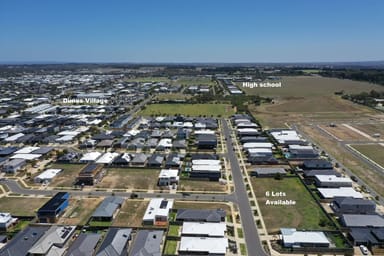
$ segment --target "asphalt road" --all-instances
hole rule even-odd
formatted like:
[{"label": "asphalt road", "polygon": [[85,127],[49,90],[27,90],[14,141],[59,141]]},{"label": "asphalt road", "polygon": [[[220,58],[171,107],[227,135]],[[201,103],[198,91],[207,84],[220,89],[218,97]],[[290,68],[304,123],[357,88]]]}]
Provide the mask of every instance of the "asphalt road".
[{"label": "asphalt road", "polygon": [[266,256],[269,254],[266,254],[261,243],[260,238],[256,226],[252,210],[249,201],[248,195],[245,186],[242,174],[240,167],[239,162],[233,149],[232,140],[230,135],[230,131],[227,122],[222,118],[223,129],[224,135],[226,139],[227,148],[228,152],[228,157],[231,167],[232,172],[232,176],[235,187],[235,193],[237,198],[240,215],[242,223],[243,231],[247,249],[248,255],[262,256]]}]

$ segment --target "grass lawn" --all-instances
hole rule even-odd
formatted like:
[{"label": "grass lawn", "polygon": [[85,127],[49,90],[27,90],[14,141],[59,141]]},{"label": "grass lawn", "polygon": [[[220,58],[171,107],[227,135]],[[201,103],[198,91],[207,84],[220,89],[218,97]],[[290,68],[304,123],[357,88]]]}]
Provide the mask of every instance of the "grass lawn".
[{"label": "grass lawn", "polygon": [[59,222],[60,224],[69,225],[85,225],[88,221],[94,211],[99,204],[102,200],[102,198],[86,198],[82,199],[70,199],[69,206],[64,215],[60,218]]},{"label": "grass lawn", "polygon": [[112,222],[110,221],[90,221],[89,224],[89,226],[100,227],[107,227],[111,226]]},{"label": "grass lawn", "polygon": [[247,252],[246,245],[242,243],[240,243],[240,249],[241,255],[247,255]]},{"label": "grass lawn", "polygon": [[[302,184],[298,178],[285,178],[282,180],[276,180],[272,178],[252,178],[252,185],[257,197],[263,218],[269,233],[273,233],[278,232],[281,227],[294,227],[300,229],[331,229],[333,228],[328,226],[324,227],[319,226],[319,221],[326,218],[325,214],[324,214],[309,193]],[[292,200],[296,201],[296,205],[266,205],[267,200],[280,200]],[[271,194],[273,192],[283,192],[287,196],[266,196],[267,191]]]},{"label": "grass lawn", "polygon": [[177,245],[178,241],[168,240],[167,239],[165,246],[165,248],[164,253],[167,254],[173,255],[177,254]]},{"label": "grass lawn", "polygon": [[181,228],[181,226],[175,225],[170,225],[169,227],[168,236],[175,236],[175,237],[179,236],[179,232]]},{"label": "grass lawn", "polygon": [[176,209],[224,209],[226,212],[226,214],[230,214],[231,212],[231,208],[226,204],[221,203],[205,202],[194,202],[188,201],[190,202],[184,201],[175,201],[173,208]]},{"label": "grass lawn", "polygon": [[95,186],[98,188],[104,188],[127,189],[157,189],[157,181],[160,170],[156,169],[134,168],[108,168],[107,173],[105,177],[103,177],[102,181]]},{"label": "grass lawn", "polygon": [[225,192],[227,187],[227,185],[223,185],[221,184],[217,181],[194,180],[185,179],[181,179],[178,188],[179,191],[202,191]]},{"label": "grass lawn", "polygon": [[239,238],[243,238],[244,237],[243,233],[243,229],[241,228],[237,228],[237,231]]},{"label": "grass lawn", "polygon": [[52,183],[49,184],[49,186],[54,187],[72,187],[73,183],[74,183],[77,176],[80,171],[86,165],[82,164],[53,164],[47,168],[59,169],[63,169],[64,170],[53,179]]},{"label": "grass lawn", "polygon": [[145,109],[137,114],[142,116],[159,115],[174,115],[179,114],[187,116],[216,116],[229,117],[235,113],[231,105],[227,104],[151,104],[147,105]]},{"label": "grass lawn", "polygon": [[384,150],[384,146],[383,146],[379,144],[368,144],[362,145],[358,144],[360,145],[351,145],[351,147],[352,147],[367,157],[381,166],[383,166],[384,168],[384,153],[383,155]]},{"label": "grass lawn", "polygon": [[9,212],[14,216],[35,216],[38,209],[50,199],[48,198],[26,197],[3,197],[1,198],[0,199],[0,206],[1,212]]},{"label": "grass lawn", "polygon": [[142,227],[142,219],[144,215],[146,209],[148,205],[148,201],[138,200],[130,200],[130,199],[125,201],[123,205],[118,214],[114,220],[112,226],[116,226]]}]

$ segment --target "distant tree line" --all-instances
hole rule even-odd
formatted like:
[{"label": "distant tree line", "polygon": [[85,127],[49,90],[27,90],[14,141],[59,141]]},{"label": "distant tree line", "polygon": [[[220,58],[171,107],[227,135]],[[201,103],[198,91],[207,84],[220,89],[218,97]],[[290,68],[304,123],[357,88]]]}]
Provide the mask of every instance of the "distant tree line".
[{"label": "distant tree line", "polygon": [[342,96],[343,99],[347,99],[352,101],[356,103],[362,104],[367,106],[374,107],[378,104],[377,103],[375,100],[376,99],[384,99],[384,91],[379,92],[374,90],[369,91],[371,92],[363,92],[358,94],[354,94],[348,95],[346,94]]},{"label": "distant tree line", "polygon": [[364,81],[377,84],[384,85],[384,71],[379,69],[341,69],[336,70],[334,69],[323,69],[322,71],[318,73],[319,75],[327,77],[331,77],[343,79],[347,79],[359,81]]}]

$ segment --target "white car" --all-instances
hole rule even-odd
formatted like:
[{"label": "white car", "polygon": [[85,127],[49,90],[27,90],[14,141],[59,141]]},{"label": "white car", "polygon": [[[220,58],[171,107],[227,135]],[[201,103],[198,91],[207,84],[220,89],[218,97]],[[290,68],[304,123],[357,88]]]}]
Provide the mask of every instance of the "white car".
[{"label": "white car", "polygon": [[368,255],[368,250],[366,246],[362,245],[360,245],[360,249],[363,254],[364,255]]}]

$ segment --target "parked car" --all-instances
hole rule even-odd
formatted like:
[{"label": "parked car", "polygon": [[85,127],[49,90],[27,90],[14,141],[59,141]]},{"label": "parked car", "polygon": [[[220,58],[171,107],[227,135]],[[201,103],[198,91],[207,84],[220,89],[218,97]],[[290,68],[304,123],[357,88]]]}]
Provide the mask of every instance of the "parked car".
[{"label": "parked car", "polygon": [[360,245],[360,249],[363,254],[364,255],[368,255],[368,250],[366,246],[362,245]]}]

